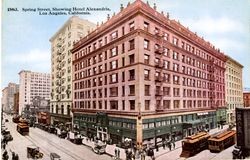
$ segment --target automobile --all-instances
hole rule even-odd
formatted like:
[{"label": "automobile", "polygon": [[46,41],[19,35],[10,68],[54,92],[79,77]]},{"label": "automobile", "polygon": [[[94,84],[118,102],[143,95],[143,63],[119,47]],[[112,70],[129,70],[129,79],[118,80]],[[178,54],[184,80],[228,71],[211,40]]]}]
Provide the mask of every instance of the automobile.
[{"label": "automobile", "polygon": [[50,159],[53,160],[61,160],[61,158],[58,154],[54,153],[50,153]]},{"label": "automobile", "polygon": [[2,130],[2,132],[1,132],[3,136],[4,141],[12,141],[13,139],[12,135],[11,135],[9,130]]},{"label": "automobile", "polygon": [[34,145],[30,145],[32,146],[28,146],[27,149],[27,158],[38,159],[43,157],[43,153],[39,151],[39,147],[38,147]]},{"label": "automobile", "polygon": [[5,142],[6,141],[12,141],[13,139],[12,135],[10,134],[6,135],[4,135]]},{"label": "automobile", "polygon": [[62,130],[60,134],[58,136],[61,138],[66,138],[67,136],[67,131],[63,130]]},{"label": "automobile", "polygon": [[94,147],[92,149],[95,153],[100,154],[106,153],[105,152],[106,144],[105,144],[101,141],[97,141],[96,143],[95,141]]},{"label": "automobile", "polygon": [[244,159],[249,156],[247,153],[246,149],[244,149],[240,146],[234,146],[234,150],[232,151],[233,159]]}]

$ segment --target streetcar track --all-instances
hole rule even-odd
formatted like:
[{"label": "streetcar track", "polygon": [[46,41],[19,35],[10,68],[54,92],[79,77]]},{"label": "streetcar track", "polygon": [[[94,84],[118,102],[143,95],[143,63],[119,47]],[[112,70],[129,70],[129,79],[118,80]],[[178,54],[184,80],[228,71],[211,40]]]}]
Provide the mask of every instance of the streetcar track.
[{"label": "streetcar track", "polygon": [[[40,142],[38,142],[38,141],[34,139],[29,136],[24,136],[24,137],[34,144],[36,144],[33,142],[37,142],[35,143],[40,144]],[[46,149],[47,152],[51,152],[49,150],[43,147],[40,147],[40,145],[36,145],[39,146],[39,149],[42,148],[40,149],[45,151]],[[49,156],[49,154],[45,152],[41,152],[44,154],[45,154]]]},{"label": "streetcar track", "polygon": [[170,150],[167,152],[165,152],[154,157],[156,158],[160,157],[165,154],[167,154],[180,148],[182,147],[176,147],[175,149],[171,150]]},{"label": "streetcar track", "polygon": [[[66,154],[75,159],[84,160],[83,158],[74,153],[69,150],[62,147],[63,146],[59,147],[58,148],[58,144],[51,141],[47,141],[47,143],[48,143],[59,150]],[[45,137],[38,134],[39,133],[32,132],[32,134],[34,134],[38,136],[40,136],[44,138]]]}]

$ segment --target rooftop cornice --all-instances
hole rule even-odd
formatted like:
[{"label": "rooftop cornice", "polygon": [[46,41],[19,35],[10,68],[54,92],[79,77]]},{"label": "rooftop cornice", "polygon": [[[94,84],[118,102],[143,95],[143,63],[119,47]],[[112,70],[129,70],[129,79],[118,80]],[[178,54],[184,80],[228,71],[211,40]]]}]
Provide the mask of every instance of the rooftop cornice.
[{"label": "rooftop cornice", "polygon": [[129,3],[126,8],[121,9],[119,13],[110,18],[104,23],[99,26],[94,30],[80,40],[78,42],[74,43],[74,47],[72,50],[73,53],[77,47],[78,48],[86,44],[91,40],[98,36],[101,33],[108,29],[113,25],[119,21],[137,12],[145,14],[150,17],[155,16],[152,19],[155,21],[160,21],[162,25],[166,25],[172,31],[188,40],[189,39],[191,39],[193,43],[195,43],[204,48],[214,55],[214,56],[219,57],[226,61],[226,59],[224,53],[220,52],[220,50],[215,48],[210,42],[206,41],[195,33],[194,33],[187,28],[182,25],[181,25],[179,21],[169,19],[169,15],[168,13],[166,17],[163,13],[159,13],[156,9],[155,5],[153,9],[150,5],[145,3],[140,0],[136,0],[131,4]]}]

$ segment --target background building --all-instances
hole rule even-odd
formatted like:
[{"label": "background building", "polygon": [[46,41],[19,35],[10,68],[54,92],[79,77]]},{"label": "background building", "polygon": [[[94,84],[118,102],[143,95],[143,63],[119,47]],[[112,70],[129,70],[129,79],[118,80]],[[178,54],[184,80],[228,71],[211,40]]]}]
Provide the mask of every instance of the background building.
[{"label": "background building", "polygon": [[247,152],[248,154],[246,155],[250,155],[250,122],[250,108],[242,108],[244,107],[238,108],[237,106],[236,111],[236,122],[237,140],[237,146],[240,146],[243,152]]},{"label": "background building", "polygon": [[18,114],[19,112],[19,89],[18,92],[14,94],[14,114]]},{"label": "background building", "polygon": [[244,103],[244,107],[250,107],[250,91],[244,91],[243,93]]},{"label": "background building", "polygon": [[225,91],[226,95],[227,113],[227,122],[230,123],[235,123],[235,108],[238,107],[242,107],[243,105],[243,88],[242,79],[243,81],[242,73],[243,67],[240,63],[228,56],[226,56],[227,59],[226,64],[225,81],[226,89]]},{"label": "background building", "polygon": [[72,90],[72,76],[71,78],[72,70],[72,56],[70,50],[72,49],[74,41],[78,40],[82,37],[86,35],[88,31],[89,31],[96,26],[94,24],[86,20],[80,19],[79,17],[73,16],[56,32],[50,40],[51,44],[51,69],[52,79],[51,86],[52,84],[51,91],[51,104],[50,102],[51,122],[54,123],[59,123],[71,122],[71,118],[72,112],[71,114],[72,96],[71,98]]},{"label": "background building", "polygon": [[108,15],[108,21],[101,25],[94,31],[76,43],[72,51],[73,55],[73,103],[74,123],[81,132],[86,135],[92,137],[96,136],[103,140],[112,139],[113,143],[123,142],[125,138],[131,139],[138,144],[147,143],[152,140],[157,143],[164,139],[173,139],[177,140],[181,138],[195,133],[200,130],[215,128],[217,125],[216,110],[225,107],[225,64],[226,58],[221,52],[212,45],[201,38],[176,21],[170,19],[168,14],[165,15],[156,11],[156,6],[153,8],[139,0],[137,0],[125,8],[121,7],[121,11],[111,18]]},{"label": "background building", "polygon": [[18,92],[19,88],[19,85],[14,83],[9,83],[7,87],[5,87],[2,91],[2,106],[4,111],[10,113],[13,111],[14,107],[14,94]]},{"label": "background building", "polygon": [[48,100],[49,100],[50,96],[50,82],[51,84],[50,74],[46,73],[41,73],[23,70],[19,72],[19,79],[20,83],[19,94],[19,115],[21,115],[24,108],[28,105],[30,106],[34,97],[39,96]]}]

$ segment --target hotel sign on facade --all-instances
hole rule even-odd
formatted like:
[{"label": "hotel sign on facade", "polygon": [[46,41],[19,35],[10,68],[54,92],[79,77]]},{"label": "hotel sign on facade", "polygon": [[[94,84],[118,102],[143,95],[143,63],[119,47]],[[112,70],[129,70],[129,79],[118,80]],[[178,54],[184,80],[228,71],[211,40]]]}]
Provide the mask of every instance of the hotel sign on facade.
[{"label": "hotel sign on facade", "polygon": [[247,152],[250,152],[250,119],[250,108],[236,108],[236,121],[237,139],[237,146],[240,146],[245,149],[249,151]]}]

